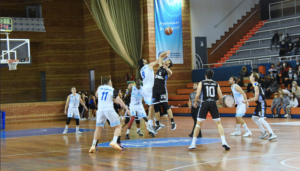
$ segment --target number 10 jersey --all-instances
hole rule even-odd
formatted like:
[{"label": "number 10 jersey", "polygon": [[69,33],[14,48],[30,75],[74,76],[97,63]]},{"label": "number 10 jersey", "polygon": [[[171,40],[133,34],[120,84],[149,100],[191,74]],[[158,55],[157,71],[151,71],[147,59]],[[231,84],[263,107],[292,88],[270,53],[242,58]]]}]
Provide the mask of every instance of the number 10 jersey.
[{"label": "number 10 jersey", "polygon": [[103,86],[99,86],[97,91],[98,95],[98,110],[109,109],[114,109],[113,104],[113,99],[118,96],[118,92],[113,88],[111,86],[105,85],[101,85]]},{"label": "number 10 jersey", "polygon": [[209,101],[216,101],[218,100],[217,96],[218,84],[216,81],[210,80],[206,79],[208,80],[203,80],[202,83],[202,87],[203,97],[202,102]]}]

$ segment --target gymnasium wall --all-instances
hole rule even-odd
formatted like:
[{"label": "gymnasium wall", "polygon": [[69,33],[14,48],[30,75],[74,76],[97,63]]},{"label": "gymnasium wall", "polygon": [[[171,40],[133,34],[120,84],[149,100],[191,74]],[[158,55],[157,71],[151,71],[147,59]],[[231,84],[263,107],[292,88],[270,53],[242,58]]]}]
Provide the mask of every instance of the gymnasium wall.
[{"label": "gymnasium wall", "polygon": [[[42,14],[44,19],[46,31],[45,33],[33,32],[12,32],[9,38],[17,38],[30,39],[31,47],[32,65],[19,65],[17,71],[8,71],[7,67],[1,69],[0,82],[1,92],[0,103],[11,103],[34,102],[41,101],[41,85],[40,72],[45,70],[46,76],[46,83],[47,101],[58,101],[65,100],[70,91],[70,87],[74,86],[79,90],[89,90],[89,70],[95,70],[95,76],[96,88],[100,83],[100,76],[111,75],[114,88],[123,90],[127,87],[124,76],[126,73],[130,74],[130,68],[114,51],[108,43],[102,33],[97,26],[84,1],[80,0],[52,0],[40,2],[42,6]],[[191,81],[191,45],[190,14],[190,6],[189,1],[182,0],[183,43],[184,57],[184,65],[174,65],[172,69],[174,74],[168,81],[168,93],[175,94],[177,88],[185,88],[187,83]],[[144,38],[143,57],[152,63],[155,59],[154,0],[144,0],[143,12],[144,28]],[[26,5],[36,5],[27,3],[19,3],[12,5],[6,5],[11,1],[7,0],[2,0],[0,6],[1,10],[0,15],[4,17],[26,17]]]},{"label": "gymnasium wall", "polygon": [[191,19],[193,50],[195,45],[194,38],[198,36],[203,37],[207,37],[207,47],[210,48],[212,44],[216,42],[225,32],[229,30],[230,27],[233,27],[233,24],[237,23],[237,20],[241,19],[243,15],[246,15],[246,12],[250,11],[260,0],[208,0],[190,0],[191,4]]}]

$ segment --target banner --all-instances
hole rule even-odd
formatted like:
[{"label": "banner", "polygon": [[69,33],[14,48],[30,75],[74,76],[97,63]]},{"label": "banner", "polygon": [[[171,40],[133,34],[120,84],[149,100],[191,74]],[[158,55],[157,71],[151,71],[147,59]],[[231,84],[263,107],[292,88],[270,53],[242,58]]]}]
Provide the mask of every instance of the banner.
[{"label": "banner", "polygon": [[183,52],[182,29],[182,17],[181,4],[181,0],[155,0],[155,28],[156,50],[156,59],[158,59],[159,54],[165,51],[170,50],[170,54],[169,59],[172,59],[173,64],[183,64]]}]

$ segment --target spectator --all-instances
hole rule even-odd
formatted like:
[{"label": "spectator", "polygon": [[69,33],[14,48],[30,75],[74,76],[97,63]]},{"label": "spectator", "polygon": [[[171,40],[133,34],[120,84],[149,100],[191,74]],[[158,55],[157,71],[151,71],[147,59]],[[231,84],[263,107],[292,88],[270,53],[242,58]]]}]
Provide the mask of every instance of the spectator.
[{"label": "spectator", "polygon": [[[89,100],[88,102],[89,98],[88,94],[89,93],[85,92],[85,104],[88,109],[89,109]],[[86,111],[86,116],[88,117],[86,117],[88,120],[89,116],[89,111]]]},{"label": "spectator", "polygon": [[300,65],[296,71],[298,78],[300,78]]},{"label": "spectator", "polygon": [[291,43],[292,39],[290,38],[292,37],[288,35],[290,34],[286,33],[283,40],[287,43]]},{"label": "spectator", "polygon": [[[79,112],[81,116],[80,120],[87,120],[85,116],[85,111],[84,107],[80,102],[79,108]],[[83,91],[81,91],[80,97],[83,102],[85,103],[85,95]]]},{"label": "spectator", "polygon": [[283,40],[285,39],[285,34],[284,36],[282,32],[280,33],[279,34],[279,42],[277,43],[279,43]]},{"label": "spectator", "polygon": [[280,110],[283,108],[285,115],[286,113],[286,108],[290,103],[289,96],[286,94],[284,94],[284,96],[282,100],[282,105],[278,107],[277,114],[273,117],[279,117],[279,119],[281,115],[280,114]]},{"label": "spectator", "polygon": [[287,50],[286,48],[287,54],[291,55],[291,51],[293,50],[293,43],[289,42],[288,44],[287,42]]},{"label": "spectator", "polygon": [[292,50],[291,55],[297,55],[298,51],[299,53],[300,43],[300,39],[298,38],[297,37],[297,41],[293,43],[293,45],[294,49]]},{"label": "spectator", "polygon": [[285,56],[286,54],[286,49],[288,48],[284,40],[282,40],[279,45],[280,47],[279,56]]},{"label": "spectator", "polygon": [[268,71],[269,71],[270,77],[274,77],[277,81],[277,70],[274,63],[273,64],[272,62],[271,67]]},{"label": "spectator", "polygon": [[265,95],[267,88],[268,88],[270,83],[269,82],[267,79],[266,80],[263,74],[261,74],[260,77],[259,81],[258,81],[261,85],[261,87]]},{"label": "spectator", "polygon": [[280,72],[280,75],[278,75],[282,77],[283,84],[284,82],[285,84],[285,82],[286,79],[284,78],[288,77],[289,69],[290,67],[288,63],[287,62],[283,62],[283,66]]},{"label": "spectator", "polygon": [[276,71],[277,69],[277,76],[276,81],[277,79],[278,84],[280,84],[281,72],[282,66],[280,62],[277,62]]},{"label": "spectator", "polygon": [[[195,99],[195,98],[197,91],[198,84],[196,83],[194,83],[193,88],[194,92],[190,93],[189,102],[189,108],[191,109],[191,113],[194,123],[191,134],[188,136],[193,137],[194,131],[194,129],[197,123],[197,119],[198,113],[201,103],[201,99],[200,95],[198,100],[197,98],[197,104],[198,104],[197,108],[194,108],[193,103],[194,105]],[[200,131],[198,135],[198,137],[202,137],[201,130]]]},{"label": "spectator", "polygon": [[272,52],[272,45],[275,44],[275,48],[277,51],[277,45],[279,40],[279,36],[276,30],[275,33],[272,38],[271,40],[270,49]]},{"label": "spectator", "polygon": [[284,79],[285,81],[284,80],[285,88],[288,89],[288,85],[290,85],[290,89],[292,87],[292,83],[294,74],[291,67],[290,69],[289,67],[289,72],[288,73]]},{"label": "spectator", "polygon": [[282,89],[279,87],[278,89],[279,97],[282,98],[283,98],[283,95],[286,94],[289,96],[290,96],[290,92],[288,90]]},{"label": "spectator", "polygon": [[295,98],[295,94],[293,92],[290,96],[290,103],[286,108],[287,113],[286,113],[284,117],[291,118],[291,109],[292,107],[295,108],[298,106],[298,100],[299,99]]},{"label": "spectator", "polygon": [[297,72],[300,65],[299,60],[296,60],[296,66],[294,68],[294,72]]},{"label": "spectator", "polygon": [[297,82],[293,81],[292,85],[293,87],[292,86],[292,91],[290,92],[294,93],[296,98],[299,99],[300,99],[300,88],[297,84]]},{"label": "spectator", "polygon": [[267,89],[265,95],[266,93],[266,98],[269,98],[271,94],[277,92],[279,87],[278,83],[277,82],[274,77],[271,77],[270,84],[268,88]]},{"label": "spectator", "polygon": [[275,92],[273,101],[271,105],[271,110],[274,118],[275,116],[274,111],[274,107],[276,110],[276,114],[277,116],[277,111],[278,111],[280,104],[281,106],[281,101],[282,99],[278,97],[278,94],[276,93]]},{"label": "spectator", "polygon": [[96,109],[97,104],[96,103],[95,93],[96,92],[92,91],[90,96],[89,99],[89,106],[92,114],[91,119],[92,120],[96,120],[96,111],[97,107]]},{"label": "spectator", "polygon": [[294,81],[298,84],[296,85],[300,85],[300,79],[295,71],[293,74],[293,80],[291,81],[295,82]]}]

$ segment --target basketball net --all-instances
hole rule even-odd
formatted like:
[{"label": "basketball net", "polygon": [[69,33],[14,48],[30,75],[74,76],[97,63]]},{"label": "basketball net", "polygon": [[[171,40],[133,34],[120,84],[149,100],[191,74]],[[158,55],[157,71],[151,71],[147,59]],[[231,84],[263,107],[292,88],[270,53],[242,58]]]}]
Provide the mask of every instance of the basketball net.
[{"label": "basketball net", "polygon": [[9,70],[17,70],[17,66],[19,62],[19,60],[7,60],[9,66]]}]

